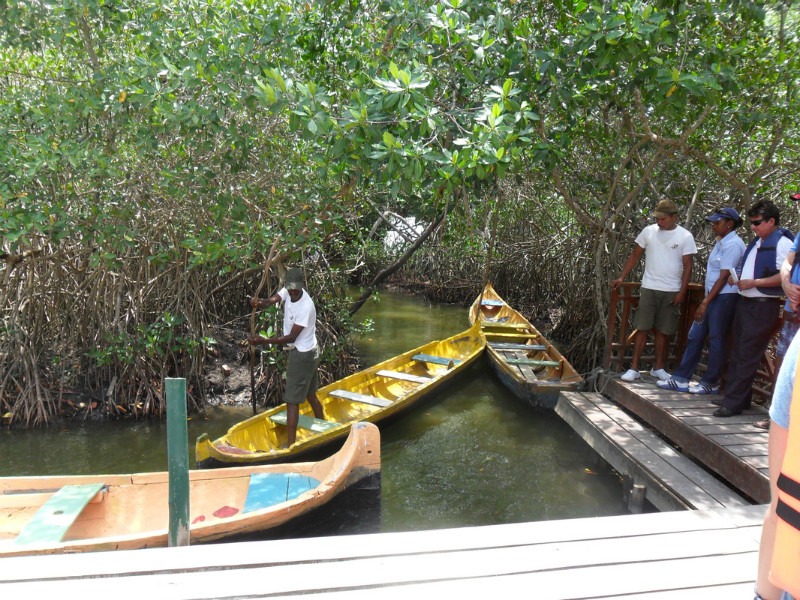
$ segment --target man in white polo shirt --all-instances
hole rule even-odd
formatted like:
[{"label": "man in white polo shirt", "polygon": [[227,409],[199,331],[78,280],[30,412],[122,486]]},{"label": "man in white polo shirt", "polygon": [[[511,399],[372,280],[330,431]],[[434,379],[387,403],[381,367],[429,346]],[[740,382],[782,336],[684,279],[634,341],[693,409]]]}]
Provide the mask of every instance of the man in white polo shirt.
[{"label": "man in white polo shirt", "polygon": [[640,378],[639,363],[649,332],[653,330],[655,351],[655,366],[649,373],[658,379],[667,380],[671,377],[664,368],[669,338],[676,333],[681,306],[685,298],[692,271],[692,259],[697,250],[694,238],[689,231],[678,225],[678,208],[672,200],[664,199],[659,202],[654,211],[656,223],[645,227],[636,239],[636,245],[627,259],[620,276],[611,282],[613,290],[618,288],[638,263],[642,255],[645,254],[645,268],[641,284],[639,304],[634,320],[636,331],[631,367],[621,376],[622,380],[630,382]]},{"label": "man in white polo shirt", "polygon": [[286,387],[284,400],[287,406],[287,448],[296,441],[296,431],[299,418],[299,405],[308,400],[316,418],[323,419],[323,408],[316,395],[318,384],[317,370],[320,359],[320,351],[316,337],[316,312],[314,302],[303,288],[303,274],[301,269],[288,269],[286,276],[285,287],[266,299],[251,298],[251,306],[258,308],[263,308],[280,303],[284,303],[283,335],[269,338],[259,335],[250,336],[247,341],[254,345],[272,344],[281,345],[294,345],[289,351],[287,362]]}]

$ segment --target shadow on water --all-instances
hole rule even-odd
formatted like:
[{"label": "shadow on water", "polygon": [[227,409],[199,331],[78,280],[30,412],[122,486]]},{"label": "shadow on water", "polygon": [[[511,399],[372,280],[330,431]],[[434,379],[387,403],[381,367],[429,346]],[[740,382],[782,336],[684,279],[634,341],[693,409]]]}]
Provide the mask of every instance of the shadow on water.
[{"label": "shadow on water", "polygon": [[[382,469],[380,479],[347,491],[314,514],[257,539],[417,530],[625,514],[620,478],[552,411],[536,410],[514,397],[497,381],[483,358],[444,390],[381,429]],[[124,473],[167,470],[165,422],[74,425],[51,431],[1,431],[0,436],[3,458],[0,462],[0,475],[31,475]],[[374,320],[374,331],[356,341],[364,367],[433,340],[450,336],[468,327],[465,307],[430,305],[421,299],[383,292],[379,302],[368,302],[357,316]],[[194,441],[202,431],[216,437],[233,424],[252,415],[250,407],[212,409],[209,420],[192,420],[189,424],[189,447],[193,465]]]}]

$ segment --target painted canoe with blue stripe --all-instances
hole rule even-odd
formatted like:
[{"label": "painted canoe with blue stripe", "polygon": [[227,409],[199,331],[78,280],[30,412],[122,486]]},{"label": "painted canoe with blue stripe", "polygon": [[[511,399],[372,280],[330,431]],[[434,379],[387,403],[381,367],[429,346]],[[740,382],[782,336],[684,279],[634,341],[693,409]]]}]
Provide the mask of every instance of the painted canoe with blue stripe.
[{"label": "painted canoe with blue stripe", "polygon": [[[0,557],[82,552],[167,546],[169,521],[169,472],[120,475],[13,477],[0,478]],[[207,542],[267,531],[280,526],[294,526],[311,511],[320,508],[354,484],[379,486],[381,459],[379,429],[372,423],[356,423],[351,428],[347,440],[338,452],[318,462],[236,467],[226,469],[189,471],[190,514],[189,531],[191,544]]]},{"label": "painted canoe with blue stripe", "polygon": [[455,378],[478,359],[486,344],[477,323],[469,329],[445,339],[431,342],[343,378],[319,389],[316,394],[322,405],[325,419],[316,419],[308,403],[300,404],[300,414],[295,443],[286,448],[286,405],[282,404],[234,425],[222,436],[212,441],[206,433],[197,438],[195,456],[197,468],[212,468],[243,464],[256,464],[297,460],[341,443],[352,423],[359,421],[384,423],[416,406],[425,398]]},{"label": "painted canoe with blue stripe", "polygon": [[554,408],[561,391],[574,389],[583,381],[582,377],[556,347],[519,312],[507,304],[503,298],[496,292],[491,283],[487,283],[482,292],[470,307],[469,318],[472,324],[479,323],[486,340],[486,355],[491,366],[503,384],[518,397],[535,407]]}]

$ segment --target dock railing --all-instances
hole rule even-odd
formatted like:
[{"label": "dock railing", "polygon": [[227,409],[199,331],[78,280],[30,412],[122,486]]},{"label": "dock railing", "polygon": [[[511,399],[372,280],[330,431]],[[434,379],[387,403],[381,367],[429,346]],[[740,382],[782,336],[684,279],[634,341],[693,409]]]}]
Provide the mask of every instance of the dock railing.
[{"label": "dock railing", "polygon": [[[640,284],[636,282],[625,282],[619,288],[611,290],[607,331],[607,344],[603,364],[606,369],[622,372],[628,367],[632,357],[635,333],[633,318],[638,305]],[[691,283],[684,303],[681,307],[681,314],[678,331],[671,339],[668,348],[667,371],[676,368],[681,359],[696,308],[704,297],[703,285]],[[773,341],[765,354],[753,385],[754,400],[762,404],[771,397],[774,382],[775,366],[774,343],[778,335],[773,335]],[[652,368],[655,360],[653,340],[650,336],[640,359],[640,370]],[[705,369],[706,349],[696,374],[701,376]],[[780,320],[776,332],[780,331]]]}]

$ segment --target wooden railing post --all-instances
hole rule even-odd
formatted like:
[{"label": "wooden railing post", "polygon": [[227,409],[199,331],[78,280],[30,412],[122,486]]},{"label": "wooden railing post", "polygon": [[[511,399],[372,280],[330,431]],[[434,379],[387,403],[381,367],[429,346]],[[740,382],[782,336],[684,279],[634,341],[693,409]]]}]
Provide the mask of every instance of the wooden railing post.
[{"label": "wooden railing post", "polygon": [[165,383],[167,410],[167,432],[169,488],[168,492],[169,518],[168,546],[172,547],[177,546],[188,546],[190,542],[189,527],[189,500],[188,443],[186,397],[186,380],[182,378],[166,378]]}]

